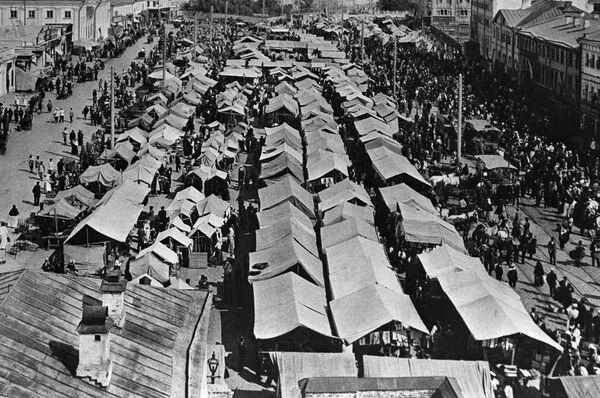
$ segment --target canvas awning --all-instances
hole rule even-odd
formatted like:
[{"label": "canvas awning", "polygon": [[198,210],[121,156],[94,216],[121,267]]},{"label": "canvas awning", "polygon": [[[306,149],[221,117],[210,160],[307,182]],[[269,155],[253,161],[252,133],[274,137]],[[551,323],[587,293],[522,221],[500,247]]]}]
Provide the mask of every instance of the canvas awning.
[{"label": "canvas awning", "polygon": [[79,179],[82,184],[97,182],[105,186],[113,186],[121,180],[121,173],[114,169],[110,164],[106,163],[98,166],[90,166],[84,173],[80,175]]},{"label": "canvas awning", "polygon": [[221,199],[212,193],[211,195],[203,199],[196,204],[196,208],[200,217],[207,214],[213,214],[220,217],[224,217],[229,206],[228,202]]},{"label": "canvas awning", "polygon": [[481,260],[477,257],[472,257],[466,254],[456,250],[451,247],[446,245],[442,245],[428,252],[423,252],[417,256],[427,276],[431,279],[436,279],[441,275],[446,273],[475,272],[486,272]]},{"label": "canvas awning", "polygon": [[308,181],[315,181],[326,176],[330,175],[330,173],[337,172],[346,177],[348,176],[348,168],[351,164],[349,159],[346,154],[335,153],[322,150],[317,150],[307,159],[306,166],[308,174]]},{"label": "canvas awning", "polygon": [[426,210],[433,214],[437,214],[437,210],[432,204],[431,200],[411,188],[404,183],[387,187],[380,187],[379,191],[389,211],[393,212],[398,210],[398,203],[402,203],[411,205],[415,205],[422,209]]},{"label": "canvas awning", "polygon": [[[429,335],[429,331],[421,319],[409,296],[397,291],[393,291],[378,284],[370,284],[360,290],[330,302],[331,312],[339,337],[345,340],[348,346],[368,334],[391,322],[398,322],[405,326]],[[362,314],[358,318],[356,314]]]},{"label": "canvas awning", "polygon": [[[541,330],[531,317],[523,305],[519,296],[514,290],[505,283],[497,280],[482,272],[446,272],[437,276],[441,288],[458,313],[476,341],[491,340],[520,334],[545,344],[557,350],[562,352],[562,346]],[[494,322],[488,322],[491,318]]]},{"label": "canvas awning", "polygon": [[309,282],[294,273],[286,273],[270,279],[257,282],[253,284],[255,316],[254,323],[254,336],[258,339],[264,340],[279,337],[295,330],[301,326],[324,336],[333,337],[327,313],[327,301],[325,295],[325,289]]},{"label": "canvas awning", "polygon": [[78,185],[64,191],[59,191],[56,195],[53,200],[56,201],[63,199],[67,200],[71,205],[78,206],[85,206],[89,208],[93,207],[97,201],[94,194],[81,185]]},{"label": "canvas awning", "polygon": [[69,236],[66,241],[74,244],[97,243],[112,240],[124,243],[127,239],[131,230],[136,223],[143,207],[139,205],[134,204],[129,200],[117,199],[100,206],[76,226]]},{"label": "canvas awning", "polygon": [[326,249],[349,240],[355,237],[360,236],[375,242],[379,241],[378,235],[374,226],[359,218],[353,218],[321,228],[321,232],[322,248]]},{"label": "canvas awning", "polygon": [[286,201],[290,201],[295,206],[310,218],[315,219],[313,198],[310,193],[303,188],[290,176],[288,174],[278,182],[267,187],[259,190],[258,193],[261,211],[269,209],[278,205]]},{"label": "canvas awning", "polygon": [[318,193],[319,201],[319,209],[322,211],[326,211],[343,203],[348,202],[362,206],[372,206],[370,197],[365,188],[355,183],[348,179],[345,179]]},{"label": "canvas awning", "polygon": [[256,213],[261,228],[265,228],[269,226],[274,225],[286,219],[293,218],[308,228],[313,228],[316,220],[312,220],[304,213],[289,201],[286,201],[267,210],[261,211]]},{"label": "canvas awning", "polygon": [[52,204],[39,211],[37,214],[39,216],[48,217],[52,217],[56,216],[57,218],[69,220],[73,220],[77,218],[81,212],[79,208],[72,206],[67,200],[63,199],[59,199]]},{"label": "canvas awning", "polygon": [[500,155],[476,155],[476,158],[483,163],[485,169],[490,170],[499,169],[503,169],[501,168],[516,170],[516,167],[511,164]]},{"label": "canvas awning", "polygon": [[261,228],[256,231],[256,251],[265,250],[273,246],[277,246],[282,239],[286,238],[290,235],[307,250],[317,258],[319,255],[316,242],[316,235],[312,227],[304,226],[301,221],[292,218],[281,220],[276,224],[267,227]]},{"label": "canvas awning", "polygon": [[324,226],[331,225],[352,218],[359,218],[373,225],[374,225],[374,209],[371,207],[358,206],[348,202],[344,202],[326,211],[323,218],[323,222]]},{"label": "canvas awning", "polygon": [[432,214],[425,210],[411,206],[410,204],[398,203],[398,208],[402,216],[401,227],[404,237],[407,242],[435,245],[447,244],[460,251],[466,254],[466,251],[462,237],[456,230],[454,226],[441,219],[439,216]]},{"label": "canvas awning", "polygon": [[176,227],[172,227],[168,229],[160,232],[157,236],[156,241],[163,243],[170,239],[176,242],[181,245],[189,248],[193,243],[192,239],[191,239],[184,234]]},{"label": "canvas awning", "polygon": [[170,273],[170,266],[153,253],[150,253],[142,257],[132,260],[129,265],[129,270],[133,279],[145,274],[146,274],[163,284],[169,281]]},{"label": "canvas awning", "polygon": [[301,162],[296,159],[293,155],[283,151],[279,156],[273,158],[269,161],[262,163],[260,178],[262,180],[267,179],[271,179],[282,176],[287,174],[294,177],[297,181],[302,182],[304,181],[304,170]]},{"label": "canvas awning", "polygon": [[294,239],[292,235],[289,235],[281,240],[280,244],[261,251],[250,253],[249,258],[249,274],[248,279],[250,283],[257,281],[269,279],[286,272],[291,271],[302,275],[318,286],[324,286],[323,269],[321,261],[307,250]]},{"label": "canvas awning", "polygon": [[370,240],[361,236],[357,236],[325,249],[327,259],[332,296],[337,299],[353,293],[371,284],[379,284],[392,290],[402,293],[402,289],[394,272],[390,265],[385,253],[385,248],[379,242]]},{"label": "canvas awning", "polygon": [[177,253],[176,253],[170,249],[165,245],[161,243],[158,240],[150,246],[140,251],[136,257],[136,261],[148,255],[153,254],[155,255],[164,262],[168,264],[174,265],[178,263],[179,261]]}]

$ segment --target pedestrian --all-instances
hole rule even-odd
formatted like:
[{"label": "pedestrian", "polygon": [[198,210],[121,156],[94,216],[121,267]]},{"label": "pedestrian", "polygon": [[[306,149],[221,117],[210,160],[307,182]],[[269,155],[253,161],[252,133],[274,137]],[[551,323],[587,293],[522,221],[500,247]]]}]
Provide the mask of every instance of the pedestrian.
[{"label": "pedestrian", "polygon": [[508,272],[507,270],[507,277],[509,282],[509,286],[510,286],[515,289],[518,280],[518,276],[517,271],[514,265],[510,264]]},{"label": "pedestrian", "polygon": [[68,140],[68,134],[67,127],[64,127],[63,132],[62,130],[63,141],[64,145],[68,145],[67,138]]},{"label": "pedestrian", "polygon": [[577,246],[571,253],[573,257],[575,266],[579,268],[581,261],[585,255],[585,249],[581,240],[580,240]]},{"label": "pedestrian", "polygon": [[60,113],[59,108],[55,108],[54,114],[52,115],[54,115],[54,119],[55,123],[58,123],[60,118]]},{"label": "pedestrian", "polygon": [[47,112],[50,113],[51,113],[53,108],[52,103],[49,99],[48,101],[47,106]]},{"label": "pedestrian", "polygon": [[546,281],[549,287],[549,291],[551,298],[555,298],[556,291],[556,287],[558,278],[555,272],[555,268],[552,268],[546,277]]},{"label": "pedestrian", "polygon": [[498,263],[495,269],[495,272],[496,278],[498,281],[502,281],[503,271],[503,269],[501,263]]},{"label": "pedestrian", "polygon": [[529,236],[528,245],[528,250],[529,258],[532,259],[534,258],[532,257],[536,254],[537,248],[537,238],[530,233],[527,235]]},{"label": "pedestrian", "polygon": [[60,123],[64,123],[65,119],[65,112],[63,108],[62,107],[59,109]]},{"label": "pedestrian", "polygon": [[545,273],[541,262],[537,260],[534,270],[534,286],[538,287],[543,286],[544,282],[544,275]]},{"label": "pedestrian", "polygon": [[37,169],[38,175],[40,180],[43,180],[43,176],[45,173],[46,169],[44,165],[43,161],[40,161]]},{"label": "pedestrian", "polygon": [[84,119],[85,121],[90,110],[89,109],[87,105],[83,108],[82,114],[83,113]]},{"label": "pedestrian", "polygon": [[9,228],[13,228],[16,229],[18,226],[19,216],[19,212],[16,206],[14,204],[9,212],[8,225]]},{"label": "pedestrian", "polygon": [[36,182],[36,184],[33,188],[32,191],[34,199],[34,205],[37,206],[40,204],[41,191],[41,187],[39,182]]},{"label": "pedestrian", "polygon": [[596,259],[597,253],[597,246],[596,241],[592,239],[592,240],[590,244],[590,249],[591,263],[592,267],[595,267],[598,262],[597,257]]},{"label": "pedestrian", "polygon": [[82,131],[83,130],[78,130],[77,137],[78,146],[81,147],[83,147],[84,141],[84,135]]},{"label": "pedestrian", "polygon": [[555,265],[556,263],[556,252],[557,248],[556,247],[556,243],[554,237],[551,237],[551,238],[547,245],[549,257],[549,260],[550,264]]},{"label": "pedestrian", "polygon": [[49,174],[53,174],[55,170],[55,166],[52,158],[50,158],[48,164],[48,168],[47,166],[48,172]]},{"label": "pedestrian", "polygon": [[243,371],[246,360],[247,348],[247,344],[245,338],[242,336],[240,336],[237,346],[238,350],[238,368],[239,372]]},{"label": "pedestrian", "polygon": [[69,111],[69,115],[70,123],[73,123],[74,116],[74,112],[72,106]]},{"label": "pedestrian", "polygon": [[240,190],[245,187],[245,177],[246,171],[243,165],[240,165],[238,173],[238,186],[239,190]]},{"label": "pedestrian", "polygon": [[31,154],[29,155],[28,164],[29,168],[31,173],[33,174],[34,168],[34,163],[35,163],[32,155]]}]

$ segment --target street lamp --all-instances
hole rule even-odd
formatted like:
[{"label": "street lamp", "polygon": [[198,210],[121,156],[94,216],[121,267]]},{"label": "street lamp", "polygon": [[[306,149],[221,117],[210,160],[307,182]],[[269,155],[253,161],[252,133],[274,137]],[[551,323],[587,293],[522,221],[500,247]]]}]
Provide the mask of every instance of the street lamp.
[{"label": "street lamp", "polygon": [[211,359],[210,357],[207,362],[208,364],[209,369],[211,373],[211,384],[214,384],[216,376],[216,373],[219,365],[219,361],[220,360],[216,359],[215,352],[213,351]]}]

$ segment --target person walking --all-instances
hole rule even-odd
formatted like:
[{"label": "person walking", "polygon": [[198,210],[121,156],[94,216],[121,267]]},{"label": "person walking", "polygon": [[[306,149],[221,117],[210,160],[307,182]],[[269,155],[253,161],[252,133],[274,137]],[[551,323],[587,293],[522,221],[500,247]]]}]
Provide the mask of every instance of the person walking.
[{"label": "person walking", "polygon": [[544,284],[544,280],[543,278],[545,273],[541,262],[537,260],[534,270],[534,286],[539,287],[543,285]]},{"label": "person walking", "polygon": [[36,182],[36,184],[33,188],[32,191],[34,199],[34,205],[37,206],[40,204],[41,191],[41,187],[39,182]]},{"label": "person walking", "polygon": [[73,123],[74,117],[74,112],[72,106],[69,111],[69,117],[70,123]]},{"label": "person walking", "polygon": [[514,265],[510,264],[508,272],[507,270],[507,277],[509,282],[509,286],[513,288],[515,288],[518,280],[518,276],[517,271]]},{"label": "person walking", "polygon": [[34,163],[33,155],[30,154],[28,160],[28,164],[30,172],[31,173],[33,174],[34,170],[34,166],[35,162]]},{"label": "person walking", "polygon": [[555,272],[554,268],[552,268],[546,277],[546,281],[549,287],[549,292],[551,297],[555,299],[556,291],[556,287],[558,278]]},{"label": "person walking", "polygon": [[576,248],[572,251],[572,255],[574,260],[574,266],[579,267],[581,263],[581,260],[584,258],[585,254],[585,249],[581,240],[580,240]]},{"label": "person walking", "polygon": [[557,251],[556,242],[553,236],[548,243],[547,248],[548,248],[549,260],[550,264],[555,265],[556,263],[556,249]]},{"label": "person walking", "polygon": [[63,108],[62,107],[60,108],[59,109],[60,123],[64,123],[65,119],[65,112]]},{"label": "person walking", "polygon": [[38,175],[40,180],[43,180],[43,176],[45,173],[46,169],[43,162],[44,161],[40,161],[37,169]]},{"label": "person walking", "polygon": [[498,281],[502,281],[503,271],[503,269],[501,263],[498,263],[495,269],[495,272],[496,278]]},{"label": "person walking", "polygon": [[82,113],[84,117],[84,120],[88,119],[87,118],[87,116],[90,111],[87,105],[83,108],[83,109]]},{"label": "person walking", "polygon": [[597,265],[598,261],[596,257],[598,252],[597,247],[595,240],[592,240],[590,244],[590,249],[591,263],[592,267],[595,267]]},{"label": "person walking", "polygon": [[19,216],[19,212],[16,206],[14,204],[9,212],[8,225],[9,228],[13,228],[16,229],[18,226]]},{"label": "person walking", "polygon": [[68,140],[68,134],[67,127],[64,127],[63,132],[62,130],[63,141],[64,145],[68,145],[67,138]]}]

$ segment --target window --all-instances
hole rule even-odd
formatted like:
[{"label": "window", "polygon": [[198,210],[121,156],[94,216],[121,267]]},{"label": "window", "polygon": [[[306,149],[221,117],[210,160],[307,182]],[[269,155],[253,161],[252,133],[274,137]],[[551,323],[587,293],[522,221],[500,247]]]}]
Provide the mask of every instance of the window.
[{"label": "window", "polygon": [[46,13],[46,18],[49,19],[53,19],[54,17],[54,11],[52,10],[47,10]]},{"label": "window", "polygon": [[596,66],[595,64],[596,69],[600,69],[600,55],[596,60]]},{"label": "window", "polygon": [[94,338],[95,341],[101,341],[101,336],[99,335],[95,335]]},{"label": "window", "polygon": [[65,12],[64,10],[64,18],[67,19],[71,19],[72,15],[70,10],[66,10]]},{"label": "window", "polygon": [[28,10],[28,18],[33,19],[35,18],[35,10]]},{"label": "window", "polygon": [[15,8],[11,8],[10,13],[10,18],[12,19],[17,18],[17,9]]},{"label": "window", "polygon": [[147,1],[147,7],[150,7],[150,1]]}]

